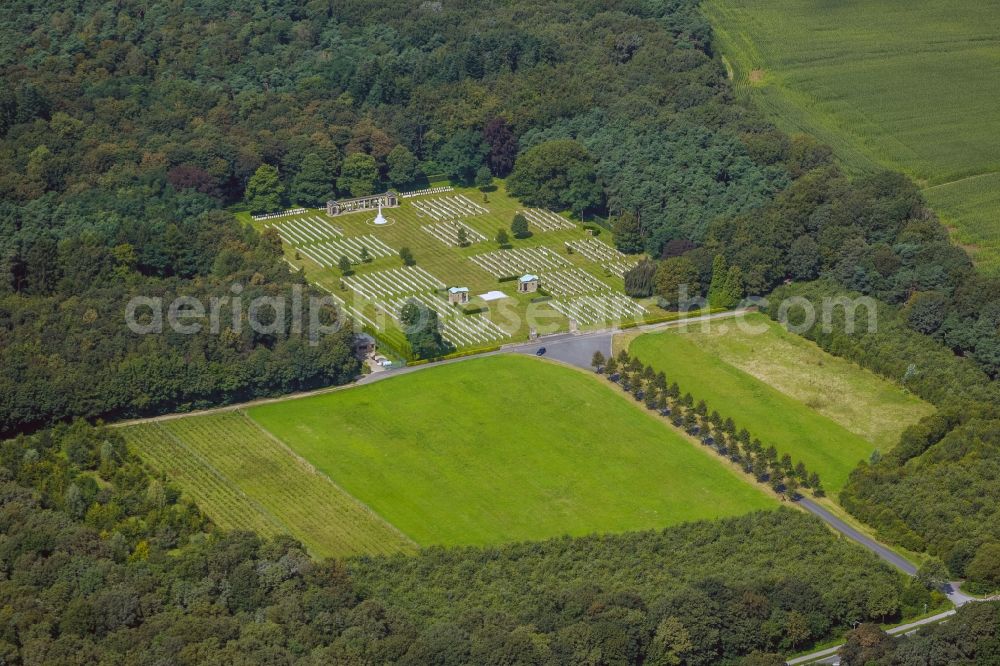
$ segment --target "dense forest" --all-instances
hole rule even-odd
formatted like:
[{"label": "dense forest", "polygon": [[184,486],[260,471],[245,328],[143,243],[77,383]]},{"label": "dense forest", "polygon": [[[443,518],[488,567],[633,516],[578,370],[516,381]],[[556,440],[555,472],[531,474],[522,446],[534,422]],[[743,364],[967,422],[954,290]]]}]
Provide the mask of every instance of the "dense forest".
[{"label": "dense forest", "polygon": [[[349,381],[359,373],[359,364],[353,353],[353,331],[346,324],[339,332],[311,341],[306,327],[299,333],[291,328],[292,311],[285,307],[284,322],[275,333],[261,332],[247,323],[248,306],[256,297],[278,297],[291,303],[297,292],[305,303],[313,292],[299,275],[290,274],[275,239],[262,237],[235,222],[227,213],[206,211],[189,216],[173,195],[152,203],[135,194],[135,198],[97,197],[97,201],[35,201],[21,208],[18,229],[0,237],[0,244],[31,237],[38,242],[16,267],[20,280],[17,292],[0,295],[0,435],[73,417],[124,417],[191,408]],[[126,326],[125,309],[130,297],[161,298],[160,318],[176,297],[196,298],[205,305],[214,297],[225,297],[220,319],[231,323],[236,311],[242,323],[213,333],[208,324],[197,334],[178,334],[164,321],[162,334],[141,335]],[[326,305],[321,320],[335,321],[337,313]],[[143,310],[136,316],[153,318],[152,311]],[[235,308],[232,299],[238,297],[243,306]]]},{"label": "dense forest", "polygon": [[248,533],[220,533],[164,479],[149,477],[116,431],[76,423],[5,441],[0,449],[0,657],[8,664],[157,663],[525,664],[642,663],[734,664],[757,651],[753,663],[781,664],[774,652],[796,650],[839,635],[854,622],[891,620],[940,603],[941,596],[893,570],[871,554],[834,536],[816,519],[788,509],[722,521],[696,523],[660,531],[478,548],[428,549],[418,555],[315,562],[289,537],[266,542]]},{"label": "dense forest", "polygon": [[[660,261],[643,263],[626,275],[626,288],[634,296],[658,295],[666,307],[686,307],[707,301],[711,306],[732,307],[744,296],[768,295],[772,316],[782,316],[781,301],[800,297],[810,301],[816,314],[824,312],[823,299],[872,297],[878,326],[868,330],[868,309],[856,311],[854,332],[845,331],[845,309],[835,307],[832,330],[824,331],[821,320],[803,334],[829,350],[900,383],[943,410],[907,432],[893,452],[860,465],[839,497],[843,506],[892,542],[939,557],[955,578],[968,578],[970,590],[984,591],[1000,589],[1000,502],[996,481],[1000,476],[1000,323],[1000,281],[978,275],[964,251],[950,243],[947,231],[927,208],[916,186],[899,174],[877,173],[850,179],[821,160],[754,213],[712,221],[703,243],[673,240],[664,245]],[[615,220],[618,247],[649,235],[637,215],[625,214]],[[681,303],[682,288],[694,299]]]}]

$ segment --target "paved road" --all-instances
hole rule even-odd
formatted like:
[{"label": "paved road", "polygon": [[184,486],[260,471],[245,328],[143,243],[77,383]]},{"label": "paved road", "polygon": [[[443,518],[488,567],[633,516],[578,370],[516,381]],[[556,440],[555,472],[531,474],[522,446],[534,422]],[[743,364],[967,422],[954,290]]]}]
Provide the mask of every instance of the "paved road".
[{"label": "paved road", "polygon": [[839,532],[873,552],[887,562],[911,576],[916,574],[916,566],[889,549],[855,529],[810,499],[804,497],[797,503],[810,512],[815,515]]},{"label": "paved road", "polygon": [[543,338],[532,342],[505,348],[504,351],[525,354],[535,355],[538,349],[545,347],[546,351],[544,357],[586,369],[591,369],[591,360],[595,351],[600,351],[607,357],[611,355],[614,332],[610,331],[604,331],[599,333],[578,335],[568,334]]},{"label": "paved road", "polygon": [[[826,649],[787,661],[786,664],[793,666],[804,664],[827,664],[835,666],[840,665],[840,659],[837,654],[842,645]],[[897,636],[902,635],[909,635],[915,633],[920,627],[944,621],[955,614],[956,610],[949,610],[927,618],[895,627],[886,631],[891,635]]]},{"label": "paved road", "polygon": [[[804,508],[847,537],[871,551],[887,562],[911,576],[915,575],[916,567],[910,562],[871,538],[863,534],[816,503],[807,498],[801,498],[798,503]],[[788,665],[805,664],[827,664],[836,665],[841,663],[837,654],[842,644],[834,647],[788,661]],[[895,635],[914,633],[920,626],[939,622],[955,614],[956,610],[950,610],[928,618],[891,629],[888,633]],[[943,590],[956,608],[979,599],[967,595],[961,592],[958,583],[949,583]]]},{"label": "paved road", "polygon": [[[873,552],[881,558],[911,576],[916,574],[916,567],[911,563],[889,549],[863,534],[808,498],[802,498],[798,503],[804,508],[844,535]],[[788,661],[788,665],[809,664],[822,664],[837,665],[841,662],[837,654],[842,645],[830,648]],[[950,610],[928,618],[896,627],[887,632],[893,635],[906,635],[914,633],[922,626],[943,621],[955,614],[956,610]],[[983,599],[972,597],[961,592],[959,583],[954,582],[946,585],[943,591],[956,608],[971,602],[983,601]]]}]

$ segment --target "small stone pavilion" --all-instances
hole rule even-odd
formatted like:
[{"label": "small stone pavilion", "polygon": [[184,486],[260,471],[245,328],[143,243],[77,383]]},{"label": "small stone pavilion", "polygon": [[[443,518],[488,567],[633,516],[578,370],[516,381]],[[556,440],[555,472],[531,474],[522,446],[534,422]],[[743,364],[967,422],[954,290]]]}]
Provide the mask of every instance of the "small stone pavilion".
[{"label": "small stone pavilion", "polygon": [[518,291],[521,293],[532,293],[538,290],[540,281],[538,276],[531,274],[527,274],[520,277],[518,281]]}]

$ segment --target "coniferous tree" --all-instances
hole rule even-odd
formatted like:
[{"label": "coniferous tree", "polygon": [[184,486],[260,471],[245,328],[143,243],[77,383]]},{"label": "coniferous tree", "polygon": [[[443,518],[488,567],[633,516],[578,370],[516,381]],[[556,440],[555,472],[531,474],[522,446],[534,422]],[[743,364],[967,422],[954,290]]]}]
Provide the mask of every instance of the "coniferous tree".
[{"label": "coniferous tree", "polygon": [[638,216],[633,211],[624,211],[615,218],[612,225],[615,245],[619,251],[628,254],[637,254],[643,252],[643,236]]},{"label": "coniferous tree", "polygon": [[655,409],[658,403],[659,397],[659,393],[656,388],[647,386],[645,393],[645,403],[648,409]]},{"label": "coniferous tree", "polygon": [[527,238],[530,234],[529,225],[527,219],[520,212],[514,215],[511,225],[511,232],[515,238]]},{"label": "coniferous tree", "polygon": [[661,392],[665,392],[668,388],[667,378],[666,377],[665,372],[661,371],[657,373],[655,381],[655,385]]}]

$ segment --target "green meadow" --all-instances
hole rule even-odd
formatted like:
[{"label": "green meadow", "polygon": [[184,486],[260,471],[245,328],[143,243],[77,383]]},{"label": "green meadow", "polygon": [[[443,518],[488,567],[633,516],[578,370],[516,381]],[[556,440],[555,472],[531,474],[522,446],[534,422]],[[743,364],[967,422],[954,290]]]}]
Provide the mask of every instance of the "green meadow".
[{"label": "green meadow", "polygon": [[412,373],[343,392],[251,408],[249,416],[348,492],[419,544],[482,544],[570,535],[658,528],[690,520],[735,515],[776,505],[776,500],[723,465],[717,459],[594,375],[532,358],[504,355],[471,360]]},{"label": "green meadow", "polygon": [[767,446],[773,444],[780,453],[787,453],[820,475],[828,492],[834,493],[843,486],[851,470],[878,449],[884,452],[894,445],[903,429],[933,411],[932,407],[899,387],[843,359],[831,356],[809,341],[788,332],[763,315],[749,315],[743,328],[730,321],[704,326],[694,324],[662,332],[641,335],[630,342],[630,352],[667,375],[669,381],[677,381],[680,387],[748,430]]},{"label": "green meadow", "polygon": [[527,357],[503,355],[462,361],[324,395],[267,404],[236,412],[169,419],[124,429],[131,447],[156,471],[166,473],[221,527],[254,530],[263,534],[290,533],[318,556],[412,551],[416,546],[482,544],[659,528],[687,521],[737,515],[778,505],[776,499],[594,374]]}]

